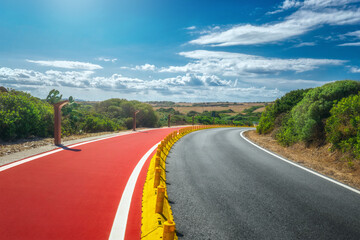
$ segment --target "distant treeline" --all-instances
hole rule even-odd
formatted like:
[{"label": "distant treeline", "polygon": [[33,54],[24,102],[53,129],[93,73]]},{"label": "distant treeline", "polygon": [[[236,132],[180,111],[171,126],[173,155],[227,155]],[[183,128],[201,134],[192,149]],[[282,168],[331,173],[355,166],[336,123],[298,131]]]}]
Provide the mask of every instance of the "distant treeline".
[{"label": "distant treeline", "polygon": [[313,144],[322,145],[326,143],[332,143],[332,149],[338,149],[350,155],[349,164],[352,164],[351,159],[354,158],[360,159],[360,81],[343,80],[329,83],[317,88],[291,91],[273,103],[267,106],[261,117],[257,130],[258,133],[263,134],[271,133],[274,138],[282,145],[289,146],[298,142],[303,142],[307,144]]},{"label": "distant treeline", "polygon": [[261,114],[260,112],[253,112],[257,109],[263,107],[263,104],[258,106],[253,106],[250,108],[245,110],[241,113],[233,115],[234,111],[232,109],[217,111],[204,111],[202,112],[190,111],[186,114],[177,111],[173,108],[162,108],[158,109],[160,125],[166,125],[167,123],[168,115],[171,114],[171,124],[191,124],[194,117],[194,123],[197,124],[209,125],[211,124],[234,125],[242,126],[246,125],[248,126],[252,126],[259,121]]}]

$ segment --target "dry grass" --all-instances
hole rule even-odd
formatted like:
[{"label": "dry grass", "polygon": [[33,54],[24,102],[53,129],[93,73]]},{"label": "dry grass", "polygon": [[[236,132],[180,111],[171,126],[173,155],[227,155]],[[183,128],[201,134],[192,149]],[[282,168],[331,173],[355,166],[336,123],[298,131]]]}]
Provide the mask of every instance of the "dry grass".
[{"label": "dry grass", "polygon": [[360,190],[360,162],[354,162],[354,164],[351,168],[346,161],[342,160],[345,156],[337,151],[333,152],[329,152],[330,144],[324,146],[318,147],[313,146],[307,147],[302,143],[297,143],[290,147],[284,147],[280,145],[269,135],[260,135],[253,131],[248,131],[244,135],[259,145],[286,158],[330,177]]}]

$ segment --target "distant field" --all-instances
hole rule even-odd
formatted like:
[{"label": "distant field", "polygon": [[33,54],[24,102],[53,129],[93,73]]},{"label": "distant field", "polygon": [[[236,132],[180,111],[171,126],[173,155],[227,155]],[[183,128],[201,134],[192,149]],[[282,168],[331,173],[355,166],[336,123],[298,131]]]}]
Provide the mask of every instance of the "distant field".
[{"label": "distant field", "polygon": [[186,114],[191,111],[195,111],[201,113],[205,111],[219,111],[231,109],[231,110],[235,112],[229,115],[235,115],[242,112],[244,110],[254,106],[265,106],[255,110],[254,112],[260,112],[264,111],[266,103],[260,103],[262,102],[254,103],[221,103],[223,102],[216,103],[210,102],[212,103],[181,103],[165,104],[161,102],[157,103],[154,103],[150,102],[150,103],[154,108],[156,110],[162,108],[168,109],[169,108],[173,108],[181,113]]}]

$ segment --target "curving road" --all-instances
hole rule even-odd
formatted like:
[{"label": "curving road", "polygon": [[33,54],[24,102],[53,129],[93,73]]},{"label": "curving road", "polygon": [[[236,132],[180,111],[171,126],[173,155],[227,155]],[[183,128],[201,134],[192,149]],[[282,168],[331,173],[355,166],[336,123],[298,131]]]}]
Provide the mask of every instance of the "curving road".
[{"label": "curving road", "polygon": [[172,206],[178,233],[179,239],[307,239],[360,239],[360,194],[286,162],[265,152],[244,140],[239,133],[245,129],[233,128],[211,129],[194,132],[184,137],[174,145],[168,158],[167,175],[169,200],[173,202]]}]

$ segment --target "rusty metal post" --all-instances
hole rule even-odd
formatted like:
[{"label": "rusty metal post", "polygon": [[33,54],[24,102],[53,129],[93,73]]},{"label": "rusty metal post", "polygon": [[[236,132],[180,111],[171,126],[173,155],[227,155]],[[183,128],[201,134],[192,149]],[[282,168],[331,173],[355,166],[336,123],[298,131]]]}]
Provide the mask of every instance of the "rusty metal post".
[{"label": "rusty metal post", "polygon": [[171,114],[169,114],[168,117],[168,127],[170,127],[171,123],[170,125],[171,118]]},{"label": "rusty metal post", "polygon": [[69,102],[67,99],[66,101],[62,101],[57,103],[53,105],[54,109],[54,144],[56,145],[60,145],[61,143],[61,108]]},{"label": "rusty metal post", "polygon": [[136,131],[136,114],[140,112],[139,111],[135,111],[133,117],[133,131]]},{"label": "rusty metal post", "polygon": [[192,125],[194,125],[194,117],[196,116],[192,116]]}]

